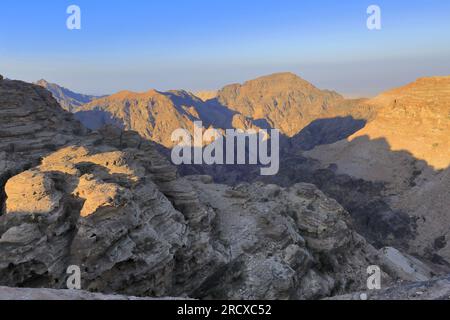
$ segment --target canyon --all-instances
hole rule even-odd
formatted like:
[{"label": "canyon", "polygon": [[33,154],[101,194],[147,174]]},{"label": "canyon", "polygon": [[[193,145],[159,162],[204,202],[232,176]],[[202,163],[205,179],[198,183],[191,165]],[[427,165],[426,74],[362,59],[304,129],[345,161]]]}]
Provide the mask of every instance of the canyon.
[{"label": "canyon", "polygon": [[[95,97],[77,94],[40,81],[38,85],[0,79],[0,286],[64,289],[67,266],[75,264],[82,268],[82,288],[87,291],[145,297],[186,297],[198,299],[318,299],[331,297],[352,299],[352,293],[365,291],[368,265],[381,265],[384,287],[400,285],[396,281],[424,281],[435,287],[437,283],[448,288],[448,281],[432,279],[450,274],[450,254],[448,240],[450,235],[449,192],[450,77],[422,78],[404,87],[392,90],[371,99],[347,99],[333,91],[319,89],[292,73],[280,73],[225,87],[213,93],[196,94],[181,90],[162,92],[153,89],[143,93],[124,91],[109,96]],[[178,128],[191,132],[197,120],[219,131],[229,129],[280,129],[280,172],[273,176],[260,176],[258,167],[239,165],[193,165],[175,166],[170,163],[171,133]],[[404,260],[413,270],[405,269]]]}]

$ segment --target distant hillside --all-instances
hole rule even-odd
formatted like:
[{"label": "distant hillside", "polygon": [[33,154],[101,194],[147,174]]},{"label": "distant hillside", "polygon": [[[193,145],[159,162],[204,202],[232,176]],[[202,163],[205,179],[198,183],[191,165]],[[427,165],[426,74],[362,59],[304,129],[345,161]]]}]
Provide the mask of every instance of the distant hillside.
[{"label": "distant hillside", "polygon": [[76,114],[76,118],[89,128],[95,130],[106,124],[111,124],[129,130],[137,131],[143,137],[168,147],[172,147],[171,135],[174,130],[182,128],[192,132],[194,127],[194,121],[202,121],[205,127],[226,128],[230,127],[234,117],[233,112],[227,109],[207,104],[193,94],[183,91],[160,92],[155,90],[151,90],[141,93],[123,91],[103,98],[97,99],[81,107]]},{"label": "distant hillside", "polygon": [[87,95],[76,93],[70,90],[53,83],[50,83],[42,79],[34,83],[46,89],[51,92],[54,97],[58,102],[61,106],[61,107],[67,111],[73,112],[77,110],[81,105],[88,103],[93,100],[97,98],[97,96]]},{"label": "distant hillside", "polygon": [[229,85],[220,90],[217,95],[210,93],[202,93],[195,95],[182,90],[166,92],[152,90],[142,93],[125,91],[106,97],[92,101],[78,109],[76,116],[84,124],[92,129],[96,129],[105,124],[113,124],[120,127],[137,131],[144,137],[168,147],[173,145],[170,139],[172,132],[178,128],[184,128],[192,131],[194,121],[202,121],[205,127],[213,127],[219,129],[278,128],[286,137],[293,137],[313,121],[320,119],[338,116],[353,116],[359,119],[369,119],[371,109],[365,105],[363,109],[361,100],[346,100],[335,92],[319,89],[294,74],[289,73],[275,74],[249,81],[242,85]]},{"label": "distant hillside", "polygon": [[312,121],[321,117],[331,108],[335,105],[344,100],[342,96],[334,92],[321,90],[292,73],[280,73],[266,76],[240,84],[236,84],[228,85],[218,92],[217,101],[221,104],[247,117],[257,120],[264,120],[268,122],[271,127],[278,128],[287,136],[293,136]]},{"label": "distant hillside", "polygon": [[[310,152],[309,155],[327,163],[337,163],[341,172],[369,180],[392,181],[399,178],[408,179],[403,174],[405,170],[409,172],[409,164],[405,164],[402,157],[394,157],[392,152],[385,158],[385,152],[380,152],[384,148],[393,151],[403,151],[408,153],[416,159],[424,161],[435,169],[444,169],[450,166],[450,77],[432,77],[419,79],[411,84],[384,93],[370,100],[368,104],[377,106],[377,116],[362,129],[345,140],[332,145],[322,146]],[[417,162],[418,170],[424,166]]]},{"label": "distant hillside", "polygon": [[203,101],[207,101],[213,99],[217,97],[217,91],[198,91],[200,92],[195,92],[195,95]]},{"label": "distant hillside", "polygon": [[319,146],[304,155],[320,160],[324,168],[335,164],[338,173],[345,174],[368,181],[377,181],[387,185],[386,196],[392,208],[403,211],[416,221],[417,235],[410,243],[411,253],[428,257],[439,263],[443,258],[450,262],[450,217],[449,213],[450,199],[450,77],[431,77],[420,79],[403,87],[391,90],[370,100],[369,103],[379,106],[376,117],[363,128],[345,140],[332,144]]}]

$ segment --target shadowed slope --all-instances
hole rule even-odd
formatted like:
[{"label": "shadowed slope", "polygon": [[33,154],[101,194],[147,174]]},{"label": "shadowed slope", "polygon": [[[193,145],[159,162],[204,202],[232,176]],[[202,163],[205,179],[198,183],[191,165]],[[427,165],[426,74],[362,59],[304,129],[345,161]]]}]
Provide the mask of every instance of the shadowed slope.
[{"label": "shadowed slope", "polygon": [[74,112],[81,106],[99,97],[91,95],[86,95],[74,92],[70,90],[53,83],[50,83],[43,79],[42,79],[34,83],[46,89],[51,92],[53,96],[65,111]]}]

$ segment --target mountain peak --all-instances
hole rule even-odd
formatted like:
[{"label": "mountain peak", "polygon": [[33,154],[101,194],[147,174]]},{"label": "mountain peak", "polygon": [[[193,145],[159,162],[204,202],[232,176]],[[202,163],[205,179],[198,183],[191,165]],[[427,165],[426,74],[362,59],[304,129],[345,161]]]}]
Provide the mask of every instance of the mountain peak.
[{"label": "mountain peak", "polygon": [[135,99],[147,99],[161,94],[160,92],[154,89],[150,89],[144,92],[138,92],[127,90],[123,90],[104,98],[110,100],[116,100]]},{"label": "mountain peak", "polygon": [[53,97],[57,100],[61,107],[67,111],[73,112],[74,110],[78,108],[82,105],[91,101],[98,97],[94,96],[86,95],[74,92],[55,83],[51,83],[44,79],[40,79],[33,84],[35,84],[46,89],[47,90],[52,93]]},{"label": "mountain peak", "polygon": [[309,87],[315,87],[307,81],[295,74],[290,72],[281,72],[279,73],[275,73],[259,77],[255,79],[247,81],[243,84],[259,83],[282,84],[300,84],[305,85]]},{"label": "mountain peak", "polygon": [[35,84],[40,85],[50,84],[47,80],[43,79],[41,79],[37,81],[36,80]]},{"label": "mountain peak", "polygon": [[281,72],[264,76],[248,81],[243,84],[236,84],[227,86],[220,90],[217,95],[217,99],[222,105],[247,117],[255,120],[262,119],[266,120],[270,127],[274,127],[280,129],[286,136],[292,136],[296,134],[308,124],[311,120],[316,119],[319,114],[323,114],[325,110],[341,102],[344,98],[337,93],[319,89],[307,81],[293,73],[287,72]]},{"label": "mountain peak", "polygon": [[419,105],[425,108],[428,108],[434,106],[441,106],[446,108],[450,102],[450,76],[436,76],[434,77],[423,77],[419,78],[415,81],[403,86],[387,91],[372,99],[372,101],[384,104],[392,104],[394,102],[405,104],[411,107]]},{"label": "mountain peak", "polygon": [[302,79],[301,77],[294,73],[290,72],[276,72],[278,73],[274,73],[259,77],[254,80],[273,79],[284,79],[288,80],[297,79]]}]

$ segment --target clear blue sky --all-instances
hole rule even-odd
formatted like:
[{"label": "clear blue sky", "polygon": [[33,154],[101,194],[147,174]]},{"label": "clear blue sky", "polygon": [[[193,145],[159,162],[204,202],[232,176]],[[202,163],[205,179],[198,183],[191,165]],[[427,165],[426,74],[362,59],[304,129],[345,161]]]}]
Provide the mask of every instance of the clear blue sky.
[{"label": "clear blue sky", "polygon": [[[450,75],[450,0],[310,0],[163,0],[93,0],[2,0],[0,4],[0,73],[10,78],[34,81],[43,78],[83,93],[103,94],[125,89],[141,91],[153,88],[163,90],[181,88],[190,90],[215,89],[229,83],[241,82],[261,75],[281,71],[292,71],[322,88],[331,88],[349,96],[372,95],[388,88],[409,82],[420,76],[437,75]],[[373,3],[382,8],[382,31],[369,31],[366,27],[366,8]],[[66,8],[72,4],[80,5],[82,12],[82,30],[71,31],[66,28]]]}]

